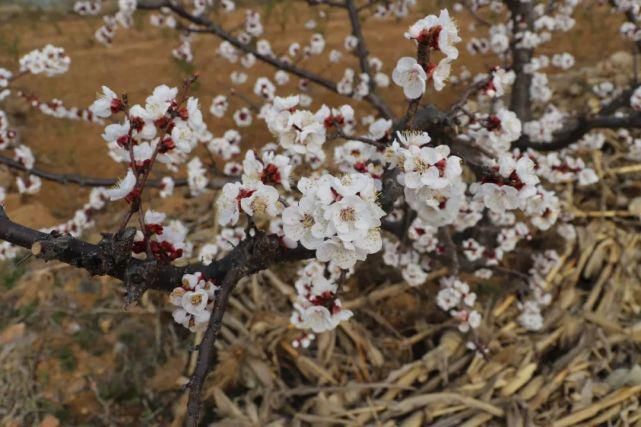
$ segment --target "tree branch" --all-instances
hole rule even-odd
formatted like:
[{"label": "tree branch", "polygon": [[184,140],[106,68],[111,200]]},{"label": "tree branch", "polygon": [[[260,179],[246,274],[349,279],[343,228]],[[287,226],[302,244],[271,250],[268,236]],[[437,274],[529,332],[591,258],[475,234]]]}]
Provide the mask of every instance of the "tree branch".
[{"label": "tree branch", "polygon": [[30,250],[36,256],[46,261],[57,260],[88,271],[91,275],[107,275],[125,282],[129,291],[136,295],[141,289],[154,289],[169,292],[179,283],[186,269],[158,263],[152,260],[146,261],[136,259],[131,257],[131,248],[136,231],[130,227],[115,235],[105,234],[99,244],[92,244],[68,235],[54,232],[47,234],[15,223],[7,217],[4,208],[0,207],[0,239]]},{"label": "tree branch", "polygon": [[361,71],[370,77],[369,83],[370,91],[375,90],[375,83],[371,71],[369,61],[369,52],[362,31],[359,14],[355,4],[353,0],[345,0],[353,35],[358,41],[356,48],[356,54],[358,58]]},{"label": "tree branch", "polygon": [[345,8],[345,3],[340,1],[332,0],[307,0],[308,5],[313,6],[320,6],[325,5],[333,7],[341,8]]},{"label": "tree branch", "polygon": [[493,24],[479,15],[477,11],[473,5],[468,1],[464,1],[461,3],[463,6],[474,19],[480,24],[484,26],[491,27]]},{"label": "tree branch", "polygon": [[[118,181],[117,179],[93,177],[76,174],[68,174],[51,172],[36,168],[27,169],[22,163],[7,157],[0,155],[0,164],[4,165],[11,169],[24,172],[52,182],[63,184],[75,184],[85,187],[110,187],[116,185]],[[214,189],[222,188],[226,183],[235,181],[235,178],[221,177],[213,177],[209,183],[209,188]],[[163,184],[161,180],[148,180],[146,185],[155,188],[162,188]],[[187,179],[176,179],[173,186],[180,187],[189,185]]]},{"label": "tree branch", "polygon": [[512,15],[513,32],[512,44],[511,48],[512,54],[512,68],[516,75],[516,78],[512,88],[510,108],[522,122],[530,120],[531,114],[530,87],[532,79],[532,75],[525,72],[525,66],[530,63],[533,53],[533,49],[528,49],[517,47],[518,41],[515,36],[524,30],[528,31],[532,31],[533,27],[533,2],[523,2],[519,0],[507,0],[506,3]]},{"label": "tree branch", "polygon": [[199,352],[196,366],[189,383],[190,390],[187,408],[187,412],[186,427],[197,427],[200,414],[200,410],[202,402],[201,394],[205,379],[214,364],[216,356],[215,345],[217,337],[222,325],[222,321],[232,292],[238,282],[242,277],[246,276],[249,265],[244,265],[240,264],[235,266],[229,270],[222,282],[220,291],[216,294],[213,310],[206,330],[202,340],[199,346]]},{"label": "tree branch", "polygon": [[585,134],[594,129],[641,128],[641,113],[634,113],[623,117],[613,116],[597,116],[586,118],[582,117],[574,120],[574,122],[555,134],[554,140],[550,142],[533,142],[526,138],[517,140],[516,148],[525,149],[529,148],[540,151],[556,151],[567,147],[581,139]]},{"label": "tree branch", "polygon": [[[204,16],[196,16],[191,14],[181,6],[169,0],[159,1],[146,0],[148,1],[139,1],[138,8],[144,10],[156,10],[165,7],[169,9],[180,17],[204,29],[198,32],[213,34],[231,44],[236,48],[244,52],[253,54],[257,59],[266,63],[274,67],[288,72],[297,76],[308,80],[335,93],[338,93],[337,86],[334,82],[308,70],[299,67],[295,65],[284,62],[275,57],[261,54],[250,44],[245,44],[218,25]],[[393,118],[392,112],[376,94],[371,93],[362,98],[375,108],[380,114],[386,118]]]},{"label": "tree branch", "polygon": [[586,134],[594,129],[602,128],[606,129],[627,128],[641,128],[641,113],[637,112],[631,113],[626,116],[617,116],[613,115],[620,109],[629,105],[630,97],[636,88],[630,88],[625,90],[600,109],[596,116],[584,116],[572,119],[559,131],[554,134],[554,139],[550,142],[534,142],[524,135],[516,141],[513,147],[523,149],[529,148],[540,151],[556,151],[567,147],[581,139]]}]

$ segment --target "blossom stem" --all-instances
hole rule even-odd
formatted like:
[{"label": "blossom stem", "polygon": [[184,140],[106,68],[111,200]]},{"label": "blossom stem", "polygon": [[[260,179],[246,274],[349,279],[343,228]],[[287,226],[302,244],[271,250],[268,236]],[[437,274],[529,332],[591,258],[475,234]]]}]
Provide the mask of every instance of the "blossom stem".
[{"label": "blossom stem", "polygon": [[[421,41],[418,41],[417,50],[417,63],[427,72],[429,63],[430,53],[429,45]],[[412,99],[409,103],[407,111],[404,120],[406,124],[408,129],[414,129],[413,124],[413,120],[416,113],[423,97],[422,93],[418,98]]]}]

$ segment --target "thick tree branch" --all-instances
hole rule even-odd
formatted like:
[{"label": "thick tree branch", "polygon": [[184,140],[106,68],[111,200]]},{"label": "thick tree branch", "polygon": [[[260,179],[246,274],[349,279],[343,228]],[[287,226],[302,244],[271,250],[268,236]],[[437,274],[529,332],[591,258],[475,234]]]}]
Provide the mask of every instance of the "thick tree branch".
[{"label": "thick tree branch", "polygon": [[153,260],[141,260],[131,257],[131,246],[133,242],[133,229],[127,229],[115,235],[104,234],[102,240],[96,244],[89,243],[65,234],[55,233],[48,234],[24,226],[11,221],[0,205],[0,239],[21,247],[31,250],[34,255],[47,261],[56,260],[87,270],[90,274],[111,276],[133,286],[136,293],[151,289],[169,292],[179,285],[184,274],[199,272],[216,283],[220,283],[229,271],[237,265],[247,265],[247,274],[252,274],[276,263],[305,259],[313,256],[313,252],[303,248],[289,249],[281,245],[278,236],[259,233],[244,240],[223,258],[206,266],[200,263],[179,267]]},{"label": "thick tree branch", "polygon": [[34,255],[47,261],[57,260],[88,271],[91,275],[107,275],[123,281],[131,291],[138,293],[141,288],[161,290],[169,292],[179,283],[186,269],[172,266],[159,264],[154,261],[144,261],[131,258],[131,248],[135,233],[135,229],[127,229],[115,235],[104,235],[102,240],[97,244],[92,244],[65,234],[55,233],[47,234],[15,223],[7,217],[4,208],[0,207],[0,239],[30,250]]}]

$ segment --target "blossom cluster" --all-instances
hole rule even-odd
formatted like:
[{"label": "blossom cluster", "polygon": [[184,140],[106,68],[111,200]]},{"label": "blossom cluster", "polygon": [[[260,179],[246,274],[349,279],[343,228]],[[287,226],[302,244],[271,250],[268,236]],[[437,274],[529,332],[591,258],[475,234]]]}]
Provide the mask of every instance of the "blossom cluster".
[{"label": "blossom cluster", "polygon": [[13,73],[5,68],[0,68],[0,101],[2,101],[10,95],[11,91],[9,88],[10,83],[13,78]]},{"label": "blossom cluster", "polygon": [[34,50],[20,58],[20,72],[27,72],[33,74],[44,74],[50,77],[67,72],[71,61],[62,48],[47,44],[44,48]]},{"label": "blossom cluster", "polygon": [[374,12],[374,16],[378,19],[395,18],[405,18],[416,5],[417,0],[391,0],[393,1],[388,1],[381,4],[377,4]]},{"label": "blossom cluster", "polygon": [[[341,321],[345,321],[352,317],[352,312],[343,308],[340,300],[337,296],[338,288],[336,273],[332,274],[326,272],[326,266],[318,261],[311,261],[299,270],[295,286],[297,293],[296,301],[294,303],[294,311],[291,317],[291,323],[295,326],[302,329],[309,329],[314,333],[321,333],[335,329]],[[341,271],[334,268],[334,272]]]},{"label": "blossom cluster", "polygon": [[49,101],[42,101],[37,96],[25,93],[21,91],[17,91],[17,95],[20,96],[27,101],[32,108],[36,109],[43,114],[56,118],[74,120],[80,120],[99,124],[103,124],[103,120],[92,113],[92,111],[86,108],[70,107],[65,106],[63,101],[58,99],[53,99]]},{"label": "blossom cluster", "polygon": [[[476,122],[469,125],[468,128],[467,136],[477,144],[489,150],[499,153],[504,152],[509,150],[512,143],[516,141],[521,137],[522,129],[522,124],[514,112],[501,107],[495,114],[491,114],[485,115],[479,114]],[[503,91],[503,83],[498,83],[496,77],[491,80],[492,85],[490,90],[497,91],[495,83],[496,82],[500,91]]]},{"label": "blossom cluster", "polygon": [[473,309],[477,299],[476,293],[472,292],[468,284],[453,276],[442,278],[440,285],[440,289],[437,295],[436,300],[438,307],[447,312],[458,322],[458,329],[464,333],[477,328],[480,326],[482,318],[480,313]]},{"label": "blossom cluster", "polygon": [[150,256],[159,261],[166,263],[187,259],[191,256],[193,248],[193,244],[187,240],[188,230],[182,222],[178,220],[172,220],[165,224],[166,220],[166,214],[157,211],[147,210],[144,216],[144,222],[145,226],[144,230],[137,230],[132,249],[132,256],[141,259],[145,259]]},{"label": "blossom cluster", "polygon": [[429,271],[431,270],[430,259],[421,255],[436,250],[436,244],[438,240],[436,237],[436,228],[423,224],[420,218],[416,218],[409,229],[408,234],[412,242],[412,247],[404,247],[401,242],[392,240],[387,238],[383,239],[383,262],[387,265],[400,269],[404,280],[411,286],[420,286],[427,280]]},{"label": "blossom cluster", "polygon": [[308,157],[325,158],[323,146],[326,140],[326,134],[325,119],[328,114],[323,108],[315,114],[308,110],[296,109],[301,99],[297,96],[284,98],[275,98],[273,104],[267,105],[262,113],[269,130],[278,138],[279,145],[293,155]]},{"label": "blossom cluster", "polygon": [[[89,109],[96,117],[105,118],[122,112],[125,116],[123,122],[107,125],[102,136],[107,143],[110,157],[118,162],[126,162],[129,166],[126,175],[115,188],[108,191],[111,200],[126,199],[130,202],[138,196],[141,177],[147,175],[155,160],[164,164],[171,170],[176,170],[178,165],[185,162],[187,157],[200,142],[210,141],[211,137],[203,120],[197,98],[190,97],[184,102],[178,98],[178,89],[162,85],[155,88],[152,94],[147,98],[144,107],[137,104],[129,107],[117,94],[107,87],[103,87],[103,92]],[[192,191],[198,191],[204,187],[204,172],[195,162],[191,164],[190,171],[199,177],[190,179]]]},{"label": "blossom cluster", "polygon": [[339,178],[326,174],[318,178],[300,178],[297,187],[303,196],[284,210],[282,216],[285,237],[295,242],[300,242],[305,248],[315,250],[317,259],[323,262],[331,262],[343,269],[351,268],[358,260],[363,260],[370,254],[378,252],[383,246],[380,231],[381,219],[385,214],[376,201],[377,196],[374,180],[366,174],[352,173]]},{"label": "blossom cluster", "polygon": [[519,323],[527,330],[536,331],[542,329],[544,320],[541,311],[546,306],[550,304],[552,300],[552,296],[546,289],[550,286],[547,282],[547,276],[552,270],[558,266],[560,258],[557,252],[553,250],[548,250],[541,254],[533,254],[533,259],[534,263],[529,272],[530,277],[528,281],[530,298],[520,303],[519,306],[521,313],[518,319]]},{"label": "blossom cluster", "polygon": [[445,81],[450,73],[452,61],[458,58],[458,49],[453,45],[461,40],[458,34],[458,30],[455,24],[451,19],[447,10],[443,9],[438,17],[434,15],[430,15],[418,21],[409,28],[405,35],[407,39],[414,40],[428,50],[424,55],[429,56],[429,50],[442,52],[445,56],[436,65],[430,62],[420,63],[413,57],[404,57],[399,60],[394,70],[392,78],[395,83],[403,88],[405,96],[410,99],[416,99],[421,97],[425,91],[427,81],[433,81],[435,90],[439,91],[443,89]]},{"label": "blossom cluster", "polygon": [[[110,45],[113,41],[119,27],[128,28],[132,26],[133,22],[133,14],[137,8],[137,0],[118,0],[116,13],[103,16],[103,25],[97,29],[94,35],[95,39],[100,43],[106,45]],[[96,10],[101,8],[84,1],[80,1],[75,4],[74,8],[79,9],[79,13],[85,12],[90,15]]]},{"label": "blossom cluster", "polygon": [[219,224],[223,226],[234,226],[239,222],[241,213],[245,214],[255,222],[268,221],[277,217],[283,211],[283,205],[280,199],[280,193],[274,186],[269,184],[288,186],[288,180],[290,167],[288,158],[267,153],[263,158],[264,162],[256,159],[254,152],[250,150],[246,155],[244,163],[244,171],[241,182],[233,182],[225,184],[217,201],[218,217]]},{"label": "blossom cluster", "polygon": [[174,288],[170,295],[169,300],[176,308],[173,310],[172,315],[175,321],[183,326],[193,332],[204,330],[209,322],[217,291],[219,287],[199,273],[183,275],[181,286]]},{"label": "blossom cluster", "polygon": [[409,206],[417,212],[418,216],[428,224],[434,226],[440,226],[453,223],[465,198],[465,184],[462,179],[461,158],[450,154],[450,149],[447,145],[429,146],[431,139],[426,132],[406,132],[398,134],[389,151],[388,158],[390,165],[398,167],[400,171],[397,180],[404,188],[405,199]]}]

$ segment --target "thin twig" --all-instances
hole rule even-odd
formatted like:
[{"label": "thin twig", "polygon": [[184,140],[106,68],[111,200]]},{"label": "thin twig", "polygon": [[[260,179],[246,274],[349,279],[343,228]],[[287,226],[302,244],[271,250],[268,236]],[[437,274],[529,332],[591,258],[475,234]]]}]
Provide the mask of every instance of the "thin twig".
[{"label": "thin twig", "polygon": [[231,294],[238,281],[245,275],[242,268],[233,268],[226,274],[221,286],[220,290],[215,297],[214,305],[211,316],[201,343],[199,345],[199,351],[197,361],[194,372],[189,382],[189,397],[187,407],[187,418],[185,422],[185,427],[197,427],[200,413],[200,409],[202,401],[201,395],[204,382],[207,375],[213,366],[216,355],[215,348],[215,343],[222,324],[222,320],[226,311]]},{"label": "thin twig", "polygon": [[[144,1],[140,0],[138,4],[138,9],[149,10],[157,10],[163,8],[167,8],[173,12],[178,16],[200,27],[200,30],[191,29],[188,31],[193,32],[210,33],[228,42],[238,49],[246,53],[251,53],[259,60],[274,67],[308,80],[335,93],[338,93],[337,86],[335,82],[325,78],[318,74],[283,61],[272,55],[264,55],[258,52],[252,44],[247,44],[243,43],[235,36],[204,16],[196,16],[191,14],[184,8],[180,5],[170,1],[156,1],[150,0]],[[393,118],[394,115],[384,101],[373,92],[362,98],[367,102],[386,118]]]},{"label": "thin twig", "polygon": [[358,41],[355,52],[358,58],[361,71],[369,77],[369,86],[370,92],[375,92],[375,81],[372,74],[369,62],[369,50],[368,52],[366,41],[363,34],[358,11],[354,0],[345,0],[345,5],[347,9],[353,35]]},{"label": "thin twig", "polygon": [[[75,184],[84,187],[111,187],[118,183],[117,179],[93,177],[76,174],[71,174],[57,173],[43,170],[35,167],[28,169],[20,162],[4,156],[0,155],[0,164],[4,165],[11,169],[18,171],[27,172],[28,174],[36,176],[45,180],[62,184]],[[161,180],[150,180],[146,185],[156,188],[162,188],[163,184]],[[176,187],[185,186],[188,184],[186,179],[179,179],[174,182]],[[224,185],[222,181],[217,183]]]},{"label": "thin twig", "polygon": [[339,8],[345,8],[346,6],[344,2],[333,0],[307,0],[307,4],[311,6],[320,6],[324,5]]}]

